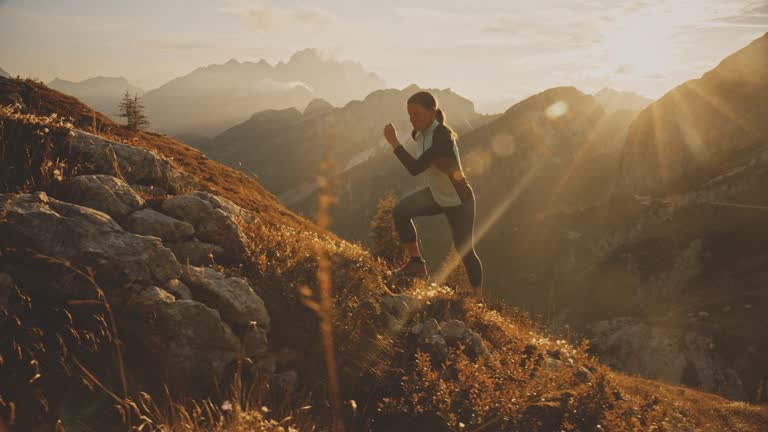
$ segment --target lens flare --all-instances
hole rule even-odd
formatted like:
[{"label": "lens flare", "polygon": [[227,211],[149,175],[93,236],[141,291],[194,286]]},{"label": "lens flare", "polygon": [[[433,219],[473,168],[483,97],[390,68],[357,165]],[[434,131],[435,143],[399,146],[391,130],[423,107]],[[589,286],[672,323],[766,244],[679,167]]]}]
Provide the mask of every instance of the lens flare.
[{"label": "lens flare", "polygon": [[548,107],[545,111],[546,114],[549,119],[554,120],[566,114],[569,108],[567,103],[563,101],[557,101]]}]

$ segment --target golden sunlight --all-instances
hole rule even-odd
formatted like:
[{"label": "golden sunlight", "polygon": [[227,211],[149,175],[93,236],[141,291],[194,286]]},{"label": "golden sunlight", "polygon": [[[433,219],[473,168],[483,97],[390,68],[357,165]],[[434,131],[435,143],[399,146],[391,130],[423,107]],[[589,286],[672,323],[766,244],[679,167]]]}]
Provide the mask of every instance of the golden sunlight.
[{"label": "golden sunlight", "polygon": [[676,61],[676,53],[673,46],[670,42],[674,34],[671,26],[666,25],[663,18],[649,15],[618,16],[616,26],[607,32],[603,41],[598,47],[607,55],[608,62],[612,63],[616,71],[636,76],[666,73]]}]

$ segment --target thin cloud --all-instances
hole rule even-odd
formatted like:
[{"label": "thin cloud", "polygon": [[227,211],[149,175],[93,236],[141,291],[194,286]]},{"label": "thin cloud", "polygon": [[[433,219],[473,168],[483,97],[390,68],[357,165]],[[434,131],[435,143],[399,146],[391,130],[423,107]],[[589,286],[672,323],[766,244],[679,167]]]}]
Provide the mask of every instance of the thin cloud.
[{"label": "thin cloud", "polygon": [[312,7],[287,7],[266,2],[262,2],[258,4],[248,4],[237,2],[224,4],[221,9],[225,11],[239,15],[247,27],[251,30],[260,32],[281,31],[292,31],[296,28],[324,29],[333,28],[341,23],[339,17],[331,11]]},{"label": "thin cloud", "polygon": [[717,18],[711,21],[715,24],[738,25],[743,26],[768,27],[768,2],[757,5],[747,6],[741,13],[729,16]]}]

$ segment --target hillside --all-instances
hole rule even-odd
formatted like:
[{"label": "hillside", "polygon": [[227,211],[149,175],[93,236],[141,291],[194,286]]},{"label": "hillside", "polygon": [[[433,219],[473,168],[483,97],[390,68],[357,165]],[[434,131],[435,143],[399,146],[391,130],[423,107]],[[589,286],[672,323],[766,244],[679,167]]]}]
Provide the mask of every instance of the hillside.
[{"label": "hillside", "polygon": [[[493,122],[460,136],[458,143],[465,171],[477,195],[476,248],[486,270],[486,290],[547,320],[552,326],[565,326],[593,340],[593,350],[613,366],[629,372],[718,392],[734,399],[755,400],[764,382],[768,347],[758,330],[768,325],[760,312],[767,304],[762,269],[766,202],[764,198],[766,123],[758,120],[765,116],[765,37],[760,38],[701,77],[677,88],[639,113],[623,110],[607,113],[597,99],[572,88],[551,89],[517,103]],[[421,185],[386,152],[338,178],[340,197],[332,230],[348,240],[368,241],[368,224],[376,212],[376,203],[389,189],[400,196]],[[438,273],[452,246],[443,217],[415,218],[431,273]],[[689,152],[680,131],[688,138],[700,136],[705,148],[718,147],[718,158],[700,158]],[[314,214],[314,196],[291,206],[298,213]],[[658,159],[656,150],[671,157]],[[648,355],[649,344],[657,348]],[[711,104],[714,93],[719,103]]]},{"label": "hillside", "polygon": [[[393,431],[416,427],[427,431],[476,429],[548,431],[656,429],[660,430],[761,431],[768,425],[766,406],[734,403],[714,395],[631,377],[612,371],[587,354],[587,346],[552,335],[521,312],[498,303],[478,304],[453,287],[419,282],[404,284],[390,279],[385,266],[361,246],[337,239],[280,207],[258,184],[163,136],[151,133],[131,134],[74,100],[31,81],[3,81],[2,96],[11,88],[29,108],[63,111],[45,116],[0,108],[4,170],[0,198],[0,333],[14,344],[2,344],[0,426],[13,417],[12,430],[31,430],[42,423],[52,429],[58,418],[66,430],[170,429],[203,430],[310,430],[343,424],[346,430]],[[323,323],[331,319],[339,393],[326,376]],[[210,251],[210,255],[183,255],[183,244]],[[111,131],[109,136],[82,131],[90,124]],[[179,405],[164,400],[163,383]],[[229,390],[216,385],[230,382],[234,373],[237,386]],[[235,181],[250,188],[226,188]],[[60,119],[73,113],[72,125]],[[325,253],[331,271],[323,270]],[[198,407],[183,396],[195,396]]]},{"label": "hillside", "polygon": [[702,185],[708,181],[741,165],[753,155],[753,150],[764,144],[768,129],[768,103],[768,32],[742,49],[722,60],[719,65],[699,78],[688,81],[675,88],[641,112],[631,128],[622,157],[622,186],[632,193],[649,194],[680,193]]}]

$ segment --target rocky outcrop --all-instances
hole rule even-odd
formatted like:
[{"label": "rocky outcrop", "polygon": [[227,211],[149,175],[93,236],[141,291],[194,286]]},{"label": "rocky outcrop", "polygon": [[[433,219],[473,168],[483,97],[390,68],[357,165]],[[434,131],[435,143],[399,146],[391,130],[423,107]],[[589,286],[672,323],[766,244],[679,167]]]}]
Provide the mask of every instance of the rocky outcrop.
[{"label": "rocky outcrop", "polygon": [[181,193],[199,188],[193,177],[174,168],[168,160],[149,151],[138,147],[106,140],[98,136],[84,132],[76,129],[74,136],[70,140],[70,145],[73,156],[86,164],[95,172],[112,175],[122,178],[129,184],[154,185],[165,189],[172,193]]},{"label": "rocky outcrop", "polygon": [[385,296],[382,300],[382,307],[384,324],[384,328],[387,332],[396,333],[402,330],[407,322],[411,319],[421,306],[421,301],[414,297],[403,294]]},{"label": "rocky outcrop", "polygon": [[[0,302],[5,302],[16,285],[34,296],[44,296],[48,302],[98,298],[98,288],[105,293],[132,362],[143,371],[137,374],[148,384],[165,383],[175,393],[205,394],[226,381],[235,361],[249,357],[258,373],[267,375],[275,387],[288,391],[295,388],[299,378],[282,359],[284,355],[270,351],[269,337],[270,317],[265,305],[246,280],[194,265],[240,261],[247,248],[240,225],[256,222],[255,216],[226,199],[196,189],[197,185],[193,178],[174,168],[169,161],[149,151],[129,145],[110,141],[76,130],[68,142],[71,156],[87,174],[70,178],[54,188],[56,198],[42,192],[0,195]],[[151,209],[141,196],[152,200]]]},{"label": "rocky outcrop", "polygon": [[396,294],[383,297],[381,305],[383,310],[381,315],[384,329],[391,334],[400,332],[407,329],[407,335],[416,339],[418,346],[442,358],[447,355],[449,347],[455,347],[460,344],[465,347],[472,358],[489,355],[489,351],[480,335],[466,326],[464,322],[457,320],[450,320],[446,322],[440,323],[434,318],[429,318],[408,326],[410,321],[423,305],[423,301],[410,295],[404,294]]},{"label": "rocky outcrop", "polygon": [[190,287],[193,297],[216,309],[221,313],[224,320],[236,327],[247,327],[254,321],[258,327],[270,329],[270,318],[263,300],[258,296],[245,279],[234,277],[228,277],[209,268],[202,267],[184,266],[181,278],[184,283]]},{"label": "rocky outcrop", "polygon": [[[176,242],[190,238],[195,232],[193,226],[188,223],[165,215],[152,209],[147,208],[132,213],[122,224],[124,229],[135,234],[152,236],[160,238],[165,242]],[[184,261],[179,258],[182,263]]]},{"label": "rocky outcrop", "polygon": [[200,393],[212,390],[212,384],[223,379],[228,372],[227,368],[235,361],[239,359],[241,348],[240,341],[222,320],[218,311],[194,300],[175,300],[171,294],[159,288],[153,286],[145,289],[132,299],[123,321],[130,332],[128,336],[133,357],[143,357],[143,363],[154,365],[151,372],[159,382],[165,382],[174,393]]},{"label": "rocky outcrop", "polygon": [[196,237],[200,240],[218,246],[225,252],[221,257],[225,262],[238,262],[245,251],[246,239],[240,227],[241,222],[249,223],[253,221],[253,216],[249,213],[230,201],[203,191],[197,191],[192,194],[174,196],[162,202],[161,211],[167,215],[187,222],[194,227]]},{"label": "rocky outcrop", "polygon": [[77,204],[104,212],[117,221],[122,219],[145,205],[144,200],[124,181],[113,176],[101,175],[82,175],[74,177],[65,182],[63,186],[64,191],[62,197],[65,201]]},{"label": "rocky outcrop", "polygon": [[472,358],[476,358],[489,355],[489,351],[481,337],[478,333],[466,327],[464,322],[457,320],[451,320],[443,323],[439,323],[433,317],[422,322],[417,323],[410,328],[410,335],[415,336],[420,346],[442,357],[446,356],[449,347],[454,347],[460,344],[465,347]]},{"label": "rocky outcrop", "polygon": [[591,327],[592,336],[590,344],[598,354],[602,362],[618,369],[674,384],[684,384],[700,388],[705,391],[715,392],[732,399],[744,400],[746,396],[741,379],[734,370],[726,366],[724,362],[716,353],[714,344],[712,339],[680,326],[671,326],[648,322],[633,318],[618,318],[599,322]]},{"label": "rocky outcrop", "polygon": [[[97,210],[64,202],[51,198],[42,191],[31,194],[17,195],[0,195],[0,208],[4,209],[5,217],[0,220],[0,248],[27,251],[65,261],[78,268],[90,267],[94,273],[95,279],[108,295],[116,299],[121,298],[120,288],[130,284],[143,286],[162,285],[169,280],[180,277],[181,267],[170,250],[164,247],[158,238],[136,235],[125,231],[108,215]],[[78,298],[95,296],[94,287],[81,283],[69,283],[66,279],[46,284],[56,284],[58,289],[50,294]],[[33,272],[23,272],[32,278],[51,275],[39,275]]]}]

